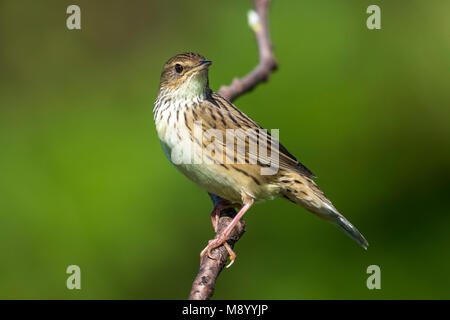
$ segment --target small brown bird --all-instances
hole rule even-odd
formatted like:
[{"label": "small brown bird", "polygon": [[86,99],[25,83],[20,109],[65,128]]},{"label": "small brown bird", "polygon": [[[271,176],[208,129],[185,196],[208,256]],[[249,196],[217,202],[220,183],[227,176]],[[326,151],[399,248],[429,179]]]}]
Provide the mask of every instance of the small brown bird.
[{"label": "small brown bird", "polygon": [[161,76],[159,92],[153,112],[158,135],[165,153],[171,162],[186,176],[208,192],[219,196],[225,200],[217,204],[211,214],[212,224],[216,231],[220,210],[226,206],[242,206],[239,212],[222,233],[208,243],[201,256],[223,244],[227,249],[232,263],[236,256],[226,241],[232,229],[245,213],[255,202],[272,199],[279,196],[301,206],[322,218],[335,224],[366,249],[368,244],[362,234],[338,212],[312,179],[314,175],[280,144],[277,139],[270,134],[231,103],[209,88],[208,69],[212,62],[195,53],[184,53],[171,58],[164,66]]}]

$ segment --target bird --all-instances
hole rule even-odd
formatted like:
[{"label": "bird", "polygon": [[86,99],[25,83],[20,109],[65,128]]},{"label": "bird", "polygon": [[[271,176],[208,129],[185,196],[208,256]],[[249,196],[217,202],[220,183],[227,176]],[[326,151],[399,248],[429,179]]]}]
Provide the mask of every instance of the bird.
[{"label": "bird", "polygon": [[201,188],[213,195],[220,197],[210,215],[213,228],[217,231],[219,215],[221,210],[228,207],[241,208],[226,228],[212,240],[208,244],[201,252],[201,258],[206,254],[211,258],[211,250],[223,245],[228,251],[231,263],[235,261],[236,255],[226,241],[233,228],[248,210],[256,203],[281,197],[299,206],[336,225],[366,250],[369,244],[360,232],[337,210],[314,181],[315,175],[285,148],[272,133],[268,132],[229,101],[210,89],[208,72],[212,62],[199,54],[189,52],[176,55],[168,60],[164,65],[161,75],[158,95],[155,102],[153,112],[157,134],[164,152],[167,157],[177,169]]}]

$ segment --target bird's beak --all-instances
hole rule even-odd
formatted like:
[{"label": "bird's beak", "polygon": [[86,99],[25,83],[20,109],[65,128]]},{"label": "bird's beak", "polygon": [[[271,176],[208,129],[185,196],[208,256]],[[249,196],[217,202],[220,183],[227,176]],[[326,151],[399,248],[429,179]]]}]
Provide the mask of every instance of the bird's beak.
[{"label": "bird's beak", "polygon": [[187,71],[185,75],[188,75],[196,73],[204,70],[208,68],[212,63],[212,61],[206,60],[202,60],[199,64],[188,71]]},{"label": "bird's beak", "polygon": [[202,60],[200,63],[195,69],[199,70],[203,70],[208,68],[212,63],[212,61],[208,60]]},{"label": "bird's beak", "polygon": [[200,66],[202,66],[209,67],[212,63],[212,61],[208,60],[202,60],[200,64]]}]

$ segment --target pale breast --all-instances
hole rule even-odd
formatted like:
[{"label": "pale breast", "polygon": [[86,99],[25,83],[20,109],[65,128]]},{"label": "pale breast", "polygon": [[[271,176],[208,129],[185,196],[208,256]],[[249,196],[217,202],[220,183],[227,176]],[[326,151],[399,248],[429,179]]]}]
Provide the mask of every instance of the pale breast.
[{"label": "pale breast", "polygon": [[[257,200],[262,200],[271,199],[278,191],[276,186],[269,183],[259,176],[258,166],[221,163],[206,163],[205,158],[204,141],[193,134],[194,126],[194,122],[192,109],[196,107],[195,103],[191,105],[187,104],[172,102],[168,104],[160,100],[160,105],[155,113],[155,119],[157,131],[162,147],[167,158],[186,176],[200,187],[209,192],[218,195],[223,198],[235,202],[240,202],[243,191]],[[198,114],[202,110],[197,110]]]}]

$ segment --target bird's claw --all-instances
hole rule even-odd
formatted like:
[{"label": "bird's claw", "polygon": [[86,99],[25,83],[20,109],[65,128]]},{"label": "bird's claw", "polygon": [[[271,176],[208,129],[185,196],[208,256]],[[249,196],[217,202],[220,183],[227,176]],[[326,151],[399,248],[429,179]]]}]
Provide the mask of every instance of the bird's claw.
[{"label": "bird's claw", "polygon": [[215,246],[213,246],[213,244],[214,240],[210,240],[209,239],[208,244],[201,252],[200,254],[200,258],[201,260],[206,253],[209,258],[214,260],[215,258],[211,256],[211,250],[221,245]]},{"label": "bird's claw", "polygon": [[234,262],[236,258],[236,255],[229,244],[228,244],[225,240],[224,245],[227,250],[229,254],[230,259],[230,263],[225,267],[227,268],[231,267],[231,266]]},{"label": "bird's claw", "polygon": [[201,251],[200,255],[200,259],[202,259],[205,254],[211,259],[215,260],[217,258],[215,258],[211,255],[211,251],[216,248],[220,247],[222,245],[225,247],[228,253],[230,258],[230,263],[225,268],[229,268],[234,262],[236,258],[236,255],[229,244],[225,241],[227,240],[220,236],[217,238],[209,241],[207,246]]}]

